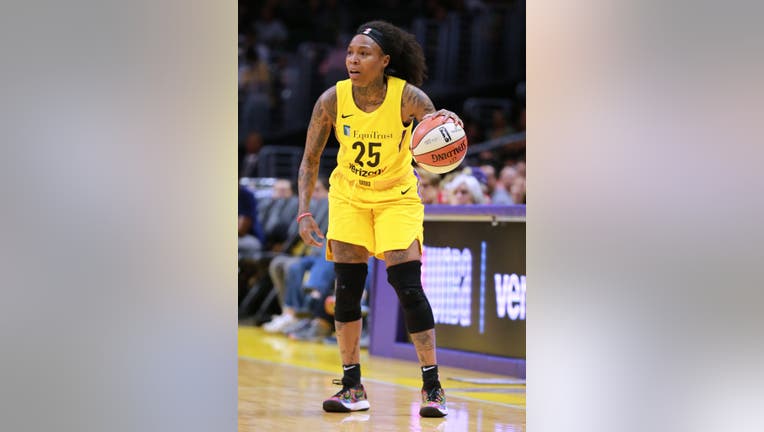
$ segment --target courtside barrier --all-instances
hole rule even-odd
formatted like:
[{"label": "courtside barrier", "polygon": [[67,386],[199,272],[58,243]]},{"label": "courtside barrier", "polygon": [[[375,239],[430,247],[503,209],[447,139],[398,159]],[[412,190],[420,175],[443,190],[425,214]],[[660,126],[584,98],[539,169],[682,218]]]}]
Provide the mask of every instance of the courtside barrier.
[{"label": "courtside barrier", "polygon": [[[525,260],[525,205],[501,206],[452,206],[436,205],[425,207],[425,227],[422,280],[435,317],[439,364],[525,378],[526,265]],[[407,335],[394,289],[388,284],[385,263],[375,259],[372,271],[370,326],[370,354],[416,361],[416,355]]]}]

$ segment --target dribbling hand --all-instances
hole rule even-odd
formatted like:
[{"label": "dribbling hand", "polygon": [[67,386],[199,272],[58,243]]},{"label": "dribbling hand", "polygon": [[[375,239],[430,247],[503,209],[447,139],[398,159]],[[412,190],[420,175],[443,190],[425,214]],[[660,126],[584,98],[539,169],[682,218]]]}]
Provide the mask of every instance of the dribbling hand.
[{"label": "dribbling hand", "polygon": [[463,128],[464,124],[457,114],[453,112],[443,109],[442,109],[432,113],[428,113],[423,116],[422,120],[429,118],[429,117],[444,116],[449,119]]},{"label": "dribbling hand", "polygon": [[320,247],[324,244],[318,241],[317,241],[313,234],[320,239],[324,239],[324,236],[312,216],[306,216],[301,219],[299,223],[299,233],[302,239],[306,245]]}]

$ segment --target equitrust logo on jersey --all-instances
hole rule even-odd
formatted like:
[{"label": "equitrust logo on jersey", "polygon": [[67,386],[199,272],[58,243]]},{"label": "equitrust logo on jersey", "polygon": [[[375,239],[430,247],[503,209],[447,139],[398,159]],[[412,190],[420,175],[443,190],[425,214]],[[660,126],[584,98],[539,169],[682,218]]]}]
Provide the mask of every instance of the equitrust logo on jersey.
[{"label": "equitrust logo on jersey", "polygon": [[343,125],[343,134],[346,136],[350,136],[350,133],[351,129],[349,125]]},{"label": "equitrust logo on jersey", "polygon": [[365,140],[376,139],[374,140],[384,139],[388,139],[393,138],[394,134],[391,132],[382,132],[374,130],[370,131],[362,131],[352,130],[352,137],[356,139]]}]

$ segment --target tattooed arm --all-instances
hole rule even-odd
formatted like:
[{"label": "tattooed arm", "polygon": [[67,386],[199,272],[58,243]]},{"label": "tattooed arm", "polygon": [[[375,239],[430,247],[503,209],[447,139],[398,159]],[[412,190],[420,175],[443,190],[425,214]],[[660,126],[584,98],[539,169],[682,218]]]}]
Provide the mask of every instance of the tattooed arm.
[{"label": "tattooed arm", "polygon": [[[299,205],[298,214],[309,212],[312,193],[314,189],[319,169],[320,157],[323,151],[330,133],[335,122],[337,101],[335,87],[331,87],[320,96],[314,106],[307,133],[305,148],[298,175],[298,198]],[[301,237],[306,244],[319,247],[323,244],[315,239],[312,234],[315,233],[317,237],[323,240],[324,236],[312,216],[302,217],[299,223],[299,232]]]},{"label": "tattooed arm", "polygon": [[402,120],[404,124],[408,124],[414,119],[421,121],[427,117],[440,115],[445,116],[461,126],[463,126],[463,122],[455,113],[443,109],[436,111],[432,102],[428,96],[422,90],[415,86],[407,83],[403,90],[401,106]]}]

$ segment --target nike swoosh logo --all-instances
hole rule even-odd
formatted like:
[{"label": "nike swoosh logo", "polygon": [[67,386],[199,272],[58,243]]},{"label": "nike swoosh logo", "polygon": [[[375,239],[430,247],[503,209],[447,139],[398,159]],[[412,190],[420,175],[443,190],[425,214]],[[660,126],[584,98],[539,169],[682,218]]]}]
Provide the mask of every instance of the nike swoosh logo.
[{"label": "nike swoosh logo", "polygon": [[353,115],[354,114],[347,114],[349,115],[342,114],[341,116],[343,119],[349,117]]},{"label": "nike swoosh logo", "polygon": [[411,188],[410,186],[409,188],[405,189],[407,190],[401,191],[401,195],[405,195]]},{"label": "nike swoosh logo", "polygon": [[430,366],[432,367],[427,368],[429,367],[423,367],[422,370],[424,372],[434,369],[437,366]]},{"label": "nike swoosh logo", "polygon": [[343,370],[348,371],[346,370],[350,370],[356,367],[356,365],[351,365],[353,366],[347,367],[343,366]]}]

